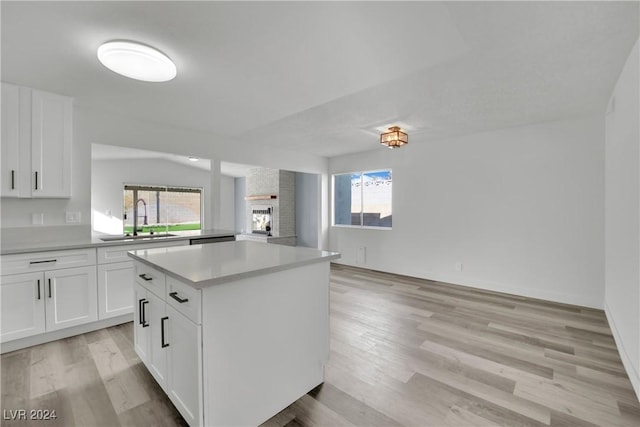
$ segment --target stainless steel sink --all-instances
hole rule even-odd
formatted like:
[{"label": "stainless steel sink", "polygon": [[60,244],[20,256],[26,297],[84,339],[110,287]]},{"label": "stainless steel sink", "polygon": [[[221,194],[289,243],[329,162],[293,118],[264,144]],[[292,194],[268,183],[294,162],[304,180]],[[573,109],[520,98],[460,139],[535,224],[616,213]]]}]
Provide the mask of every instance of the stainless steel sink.
[{"label": "stainless steel sink", "polygon": [[148,235],[139,235],[135,236],[131,235],[130,236],[122,235],[104,237],[100,237],[100,240],[105,241],[121,241],[142,240],[146,240],[159,238],[163,238],[175,236],[175,234],[165,233],[156,233],[152,235],[146,234]]}]

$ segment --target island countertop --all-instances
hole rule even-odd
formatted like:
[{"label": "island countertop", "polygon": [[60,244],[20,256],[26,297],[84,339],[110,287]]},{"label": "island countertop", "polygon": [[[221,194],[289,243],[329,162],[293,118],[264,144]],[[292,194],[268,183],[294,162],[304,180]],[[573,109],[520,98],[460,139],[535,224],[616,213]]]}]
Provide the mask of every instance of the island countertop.
[{"label": "island countertop", "polygon": [[340,253],[319,250],[311,248],[295,247],[247,241],[234,241],[211,244],[162,248],[129,251],[129,256],[135,260],[151,266],[165,273],[198,289],[214,285],[262,275],[294,268],[300,266],[340,259]]}]

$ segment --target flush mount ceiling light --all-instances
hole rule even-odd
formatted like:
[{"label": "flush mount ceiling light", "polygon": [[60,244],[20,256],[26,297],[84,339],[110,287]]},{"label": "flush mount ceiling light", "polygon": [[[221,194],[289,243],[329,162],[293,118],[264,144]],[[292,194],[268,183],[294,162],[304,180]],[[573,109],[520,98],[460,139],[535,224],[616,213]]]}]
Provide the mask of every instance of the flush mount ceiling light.
[{"label": "flush mount ceiling light", "polygon": [[177,75],[177,70],[175,65],[170,58],[161,52],[149,46],[135,42],[127,41],[111,41],[103,44],[98,48],[97,55],[100,62],[109,69],[119,74],[133,79],[150,82],[165,82],[173,79]]},{"label": "flush mount ceiling light", "polygon": [[386,146],[391,149],[397,148],[409,143],[408,142],[408,134],[402,131],[400,127],[396,126],[389,127],[388,132],[382,133],[380,136],[380,143]]},{"label": "flush mount ceiling light", "polygon": [[188,160],[192,162],[196,162],[199,161],[199,158],[198,158],[191,156],[187,158],[189,159]]}]

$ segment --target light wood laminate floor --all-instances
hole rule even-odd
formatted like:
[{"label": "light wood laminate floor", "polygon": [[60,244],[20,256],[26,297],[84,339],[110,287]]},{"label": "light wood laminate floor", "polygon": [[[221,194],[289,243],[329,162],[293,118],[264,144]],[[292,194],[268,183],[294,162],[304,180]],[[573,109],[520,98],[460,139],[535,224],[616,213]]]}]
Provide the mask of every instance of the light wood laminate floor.
[{"label": "light wood laminate floor", "polygon": [[[331,286],[331,353],[324,383],[266,422],[265,426],[559,426],[640,426],[640,405],[624,370],[603,311],[478,290],[419,279],[334,265]],[[49,425],[72,426],[171,426],[186,424],[136,356],[132,342],[132,323],[122,325],[2,355],[2,413],[13,409],[55,409],[58,418],[51,422],[2,421],[3,426]]]}]

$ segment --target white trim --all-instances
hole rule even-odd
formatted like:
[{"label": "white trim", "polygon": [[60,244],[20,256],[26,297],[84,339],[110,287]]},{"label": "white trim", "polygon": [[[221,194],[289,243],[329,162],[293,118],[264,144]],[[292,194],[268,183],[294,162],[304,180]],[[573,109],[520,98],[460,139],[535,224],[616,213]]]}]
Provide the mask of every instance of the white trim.
[{"label": "white trim", "polygon": [[640,400],[640,374],[637,370],[627,352],[622,339],[619,333],[608,305],[605,300],[604,307],[604,311],[615,341],[621,360],[633,387],[639,402]]},{"label": "white trim", "polygon": [[334,224],[330,226],[333,227],[339,228],[360,229],[381,230],[385,230],[387,231],[392,230],[392,227],[374,226],[360,226],[356,225],[340,224]]}]

